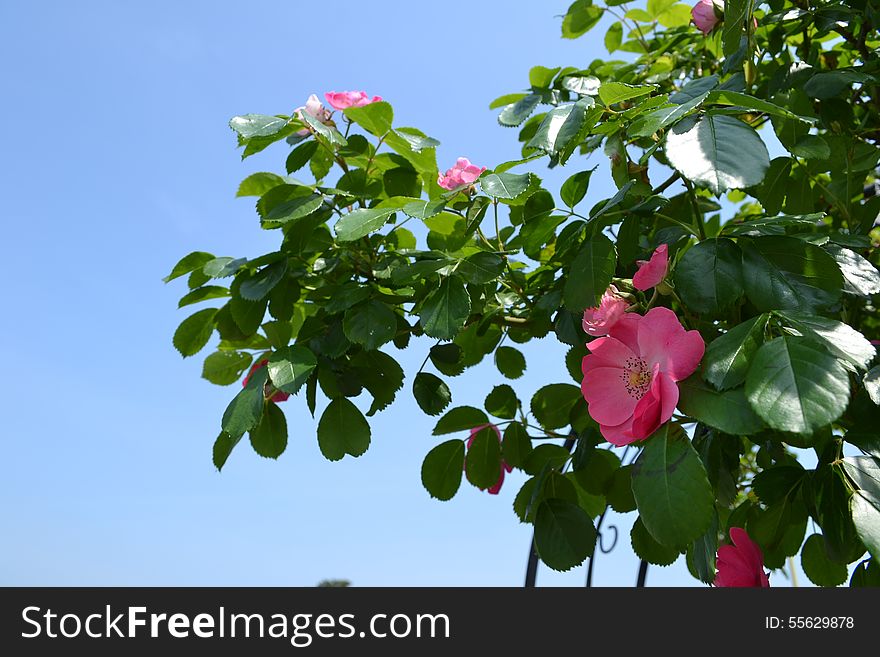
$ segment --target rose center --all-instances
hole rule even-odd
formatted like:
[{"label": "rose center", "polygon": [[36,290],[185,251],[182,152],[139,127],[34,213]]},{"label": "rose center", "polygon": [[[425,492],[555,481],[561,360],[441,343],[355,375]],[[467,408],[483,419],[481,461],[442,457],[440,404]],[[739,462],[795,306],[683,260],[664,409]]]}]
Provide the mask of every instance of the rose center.
[{"label": "rose center", "polygon": [[622,376],[627,393],[632,397],[636,399],[641,399],[647,392],[650,386],[652,378],[652,373],[643,359],[639,358],[628,358],[625,363],[624,371]]}]

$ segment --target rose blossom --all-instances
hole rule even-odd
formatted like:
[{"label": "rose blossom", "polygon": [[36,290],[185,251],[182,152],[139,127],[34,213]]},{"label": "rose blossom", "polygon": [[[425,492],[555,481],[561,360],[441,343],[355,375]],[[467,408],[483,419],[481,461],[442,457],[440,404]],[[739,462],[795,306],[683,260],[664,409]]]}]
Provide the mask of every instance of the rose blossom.
[{"label": "rose blossom", "polygon": [[445,174],[440,174],[437,181],[439,186],[448,190],[453,190],[463,186],[472,184],[487,168],[474,166],[467,158],[461,157],[456,160],[456,164],[445,172]]},{"label": "rose blossom", "polygon": [[[326,109],[315,94],[311,94],[307,100],[305,105],[298,108],[294,112],[297,117],[301,118],[303,112],[304,112],[315,118],[322,123],[327,123],[330,119],[330,111]],[[309,128],[303,128],[295,133],[299,136],[304,137],[309,134]]]},{"label": "rose blossom", "polygon": [[700,0],[693,8],[691,13],[693,22],[704,35],[708,35],[716,26],[720,21],[723,16],[723,11],[724,5],[723,0]]},{"label": "rose blossom", "polygon": [[374,96],[370,99],[365,91],[347,91],[343,92],[328,92],[324,94],[325,98],[329,105],[338,110],[343,110],[350,107],[362,107],[369,104],[382,101],[382,97],[378,96]]},{"label": "rose blossom", "polygon": [[[499,429],[495,425],[490,423],[474,427],[470,431],[470,437],[467,443],[467,448],[470,448],[477,434],[482,430],[489,427],[494,431],[500,444],[501,436]],[[498,494],[503,483],[506,469],[508,473],[512,471],[512,467],[508,465],[502,459],[501,464],[501,469],[498,480],[493,486],[488,489],[489,493],[494,495]],[[482,488],[479,490],[487,490]]]},{"label": "rose blossom", "polygon": [[637,261],[638,269],[636,273],[633,277],[633,286],[641,291],[645,291],[659,284],[667,274],[668,266],[668,248],[666,244],[660,244],[655,250],[648,261]]},{"label": "rose blossom", "polygon": [[612,284],[604,293],[598,306],[587,308],[584,312],[582,324],[585,332],[589,335],[595,337],[607,335],[613,327],[623,315],[629,304],[619,296],[619,290]]},{"label": "rose blossom", "polygon": [[[243,381],[243,387],[246,387],[255,371],[262,367],[266,366],[268,362],[268,359],[262,359],[252,366],[248,374]],[[278,389],[271,398],[271,401],[276,402],[281,402],[285,401],[289,398],[289,394]]]},{"label": "rose blossom", "polygon": [[591,417],[599,424],[602,435],[614,445],[621,446],[646,438],[671,418],[680,396],[676,382],[686,378],[695,371],[704,353],[705,343],[697,330],[686,331],[672,311],[663,307],[655,307],[644,316],[626,312],[616,323],[608,336],[594,339],[586,345],[590,352],[582,361],[583,381],[581,387]]},{"label": "rose blossom", "polygon": [[717,572],[714,583],[715,587],[769,587],[769,579],[763,568],[763,556],[759,546],[751,540],[746,531],[738,527],[730,527],[729,534],[734,545],[726,545],[718,548],[716,566]]}]

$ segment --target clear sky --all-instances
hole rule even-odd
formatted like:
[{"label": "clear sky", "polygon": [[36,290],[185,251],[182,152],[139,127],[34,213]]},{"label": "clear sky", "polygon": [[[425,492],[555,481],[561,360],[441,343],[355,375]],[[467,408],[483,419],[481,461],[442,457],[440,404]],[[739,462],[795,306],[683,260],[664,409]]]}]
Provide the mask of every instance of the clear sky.
[{"label": "clear sky", "polygon": [[[574,42],[559,39],[560,17],[568,3],[488,0],[455,5],[397,0],[325,3],[292,1],[258,5],[227,2],[56,2],[0,4],[0,57],[5,63],[1,114],[4,131],[0,200],[6,279],[0,336],[7,375],[0,382],[2,473],[0,477],[0,584],[63,585],[312,585],[325,578],[347,578],[357,585],[521,585],[531,533],[510,508],[524,475],[512,474],[497,497],[465,484],[451,503],[431,500],[420,484],[419,468],[426,451],[442,440],[430,436],[435,419],[422,415],[409,394],[409,379],[392,408],[373,419],[373,444],[365,456],[330,464],[318,453],[314,422],[300,396],[283,405],[291,431],[289,450],[276,462],[259,458],[243,441],[220,475],[210,461],[221,413],[237,388],[219,388],[199,378],[203,354],[183,361],[170,344],[175,327],[194,309],[175,309],[185,284],[160,282],[180,256],[194,250],[250,257],[276,248],[279,234],[260,231],[251,199],[234,198],[238,182],[254,170],[283,172],[286,149],[280,145],[242,163],[227,121],[236,113],[288,113],[313,93],[360,88],[393,102],[397,124],[417,126],[442,142],[437,155],[442,169],[461,155],[487,167],[518,156],[517,132],[497,126],[489,101],[526,86],[529,66],[584,65],[605,54],[600,31]],[[529,370],[515,387],[523,400],[547,382],[566,381],[563,346],[550,337],[526,349]],[[633,585],[638,564],[629,546],[631,515],[611,519],[621,530],[616,551],[597,557],[595,583],[602,585]],[[487,391],[504,380],[488,362],[452,381],[454,403],[480,405]],[[546,176],[554,190],[565,176],[600,163],[589,198],[610,195],[606,162],[573,159],[564,172]],[[648,585],[694,585],[681,560],[670,568],[650,568]],[[561,575],[541,567],[538,585],[583,585],[585,566]],[[417,344],[401,356],[406,371],[415,372],[429,345]]]}]

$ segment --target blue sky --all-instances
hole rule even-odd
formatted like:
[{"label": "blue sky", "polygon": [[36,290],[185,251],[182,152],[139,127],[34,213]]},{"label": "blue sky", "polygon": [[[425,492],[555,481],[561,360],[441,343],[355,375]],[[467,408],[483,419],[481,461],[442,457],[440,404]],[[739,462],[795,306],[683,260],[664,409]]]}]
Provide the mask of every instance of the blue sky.
[{"label": "blue sky", "polygon": [[[192,250],[251,257],[276,248],[279,234],[259,230],[252,200],[233,197],[239,181],[254,170],[282,171],[286,150],[279,145],[241,163],[228,121],[236,113],[288,113],[311,93],[359,88],[393,102],[397,125],[415,125],[442,142],[437,155],[443,169],[461,155],[488,166],[519,156],[515,131],[499,127],[487,104],[497,96],[526,86],[529,66],[584,65],[605,54],[600,32],[573,42],[559,39],[559,24],[568,3],[482,1],[464,6],[384,0],[339,3],[285,2],[251,8],[232,2],[84,2],[4,3],[0,8],[0,55],[6,63],[2,117],[5,147],[0,184],[6,262],[5,309],[0,327],[7,374],[0,384],[4,473],[0,479],[0,522],[5,529],[0,549],[0,585],[312,585],[325,578],[348,578],[356,585],[520,585],[531,534],[510,509],[523,475],[512,474],[498,497],[464,486],[451,503],[432,501],[419,483],[420,460],[438,440],[430,435],[435,419],[420,414],[406,386],[393,407],[373,420],[373,445],[361,459],[329,463],[317,451],[314,422],[299,397],[284,404],[291,435],[289,448],[277,463],[259,458],[243,443],[220,475],[211,465],[211,449],[223,408],[237,389],[216,387],[199,378],[203,354],[183,361],[171,346],[172,331],[193,309],[175,310],[183,285],[160,282],[179,257]],[[564,348],[551,337],[526,349],[530,369],[515,387],[524,400],[543,384],[565,380]],[[621,528],[618,548],[597,560],[595,582],[602,585],[632,585],[638,565],[628,545],[632,515],[611,520]],[[454,402],[477,404],[502,377],[486,363],[453,381]],[[589,198],[602,199],[610,192],[605,163],[572,161],[563,172],[545,176],[553,190],[569,173],[601,163]],[[648,584],[692,585],[681,560],[674,567],[650,569]],[[541,567],[538,585],[583,585],[585,567],[559,575]],[[400,357],[408,373],[416,370],[429,345],[418,344]]]}]

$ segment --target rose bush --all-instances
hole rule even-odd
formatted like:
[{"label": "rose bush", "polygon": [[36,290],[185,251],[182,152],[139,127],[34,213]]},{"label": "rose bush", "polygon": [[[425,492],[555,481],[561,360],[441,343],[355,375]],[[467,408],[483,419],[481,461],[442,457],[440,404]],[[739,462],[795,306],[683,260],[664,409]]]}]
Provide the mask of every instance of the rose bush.
[{"label": "rose bush", "polygon": [[[451,436],[428,451],[420,474],[428,494],[445,501],[457,494],[463,474],[474,487],[496,491],[510,467],[529,475],[513,506],[520,520],[534,525],[535,549],[548,566],[565,571],[591,557],[606,509],[638,513],[631,531],[633,549],[646,562],[665,565],[683,557],[694,577],[706,583],[764,585],[764,570],[787,570],[798,553],[805,574],[818,585],[841,585],[852,568],[852,585],[877,584],[880,552],[880,374],[872,341],[880,338],[876,172],[880,154],[878,7],[875,2],[744,2],[686,4],[652,0],[641,6],[576,0],[562,19],[562,36],[573,40],[602,25],[610,57],[563,67],[533,67],[522,89],[493,101],[500,125],[517,129],[522,158],[483,169],[462,158],[443,174],[437,169],[435,140],[416,128],[399,126],[390,103],[362,92],[328,92],[332,116],[314,99],[289,115],[243,115],[230,120],[244,158],[271,147],[285,159],[282,173],[254,173],[240,184],[238,195],[255,197],[259,227],[278,232],[278,249],[249,258],[192,252],[176,264],[166,280],[188,277],[180,307],[217,300],[183,320],[172,341],[184,357],[195,355],[218,335],[202,371],[210,382],[228,386],[250,373],[223,413],[212,457],[222,469],[245,433],[259,455],[276,458],[288,439],[281,396],[298,395],[317,419],[317,445],[330,461],[364,454],[371,442],[370,417],[390,407],[405,385],[420,409],[438,419],[433,435]],[[521,344],[547,336],[569,347],[557,382],[530,391]],[[488,391],[483,407],[453,406],[450,381],[489,356],[505,380]],[[596,162],[605,161],[616,189],[608,196],[589,189]],[[393,354],[408,347],[425,355],[419,371],[405,373]],[[570,171],[560,189],[547,189],[538,173],[546,166]],[[728,534],[735,545],[718,547]]]}]

